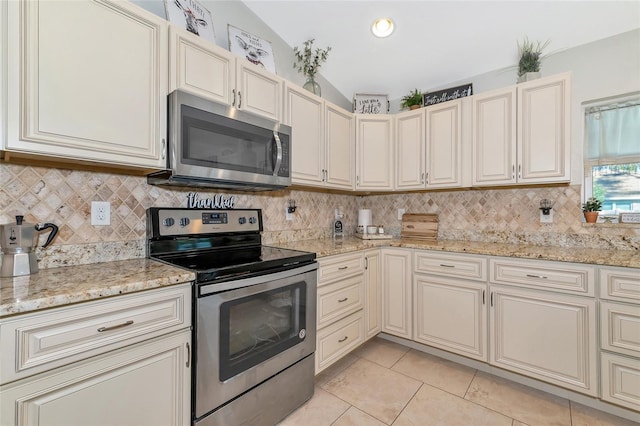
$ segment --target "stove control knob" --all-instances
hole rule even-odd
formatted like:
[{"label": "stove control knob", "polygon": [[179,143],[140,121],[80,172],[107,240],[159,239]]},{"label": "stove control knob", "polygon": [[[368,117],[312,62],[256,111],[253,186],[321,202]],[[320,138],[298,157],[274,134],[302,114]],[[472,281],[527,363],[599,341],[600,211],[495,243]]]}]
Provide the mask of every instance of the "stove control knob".
[{"label": "stove control knob", "polygon": [[180,226],[184,226],[182,227],[189,225],[190,221],[190,219],[186,217],[184,217],[179,220],[179,222]]},{"label": "stove control knob", "polygon": [[169,227],[173,226],[175,224],[175,220],[172,218],[170,217],[163,220],[163,225]]},{"label": "stove control knob", "polygon": [[251,224],[255,224],[257,221],[258,220],[254,217],[250,217],[249,219],[249,223]]},{"label": "stove control knob", "polygon": [[246,219],[245,217],[240,217],[238,220],[239,224],[241,225],[245,224],[247,220]]}]

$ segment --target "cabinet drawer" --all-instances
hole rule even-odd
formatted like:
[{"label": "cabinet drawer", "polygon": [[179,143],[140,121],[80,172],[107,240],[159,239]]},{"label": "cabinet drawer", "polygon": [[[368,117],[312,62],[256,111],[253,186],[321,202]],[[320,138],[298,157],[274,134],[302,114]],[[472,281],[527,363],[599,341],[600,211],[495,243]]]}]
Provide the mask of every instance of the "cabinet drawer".
[{"label": "cabinet drawer", "polygon": [[316,375],[320,372],[362,343],[364,340],[364,323],[362,310],[355,313],[317,332],[317,345],[315,357],[316,363]]},{"label": "cabinet drawer", "polygon": [[337,282],[320,287],[318,290],[317,313],[318,317],[318,328],[358,310],[363,308],[364,279],[364,275],[357,275]]},{"label": "cabinet drawer", "polygon": [[1,366],[3,372],[2,383],[8,382],[115,349],[190,326],[191,312],[191,285],[182,285],[164,289],[154,290],[61,308],[36,314],[28,314],[4,320],[0,326],[0,340],[3,351]]},{"label": "cabinet drawer", "polygon": [[601,341],[602,349],[640,357],[640,306],[634,306],[608,302],[600,302],[600,311]]},{"label": "cabinet drawer", "polygon": [[325,283],[344,278],[356,274],[364,272],[364,262],[362,252],[353,254],[334,256],[318,259],[319,266],[318,271],[318,287]]},{"label": "cabinet drawer", "polygon": [[606,353],[601,353],[601,391],[603,400],[635,410],[640,410],[640,363],[638,359],[627,358],[622,356]]},{"label": "cabinet drawer", "polygon": [[456,277],[484,281],[486,281],[487,277],[486,258],[472,255],[465,255],[445,254],[429,251],[416,251],[414,255],[414,271],[418,273],[426,273],[449,277]]},{"label": "cabinet drawer", "polygon": [[601,298],[640,303],[640,269],[626,268],[601,268],[599,272],[600,294]]},{"label": "cabinet drawer", "polygon": [[489,261],[491,282],[499,284],[522,286],[531,288],[552,290],[565,293],[595,296],[594,286],[595,268],[587,266],[559,262],[514,260],[497,258]]}]

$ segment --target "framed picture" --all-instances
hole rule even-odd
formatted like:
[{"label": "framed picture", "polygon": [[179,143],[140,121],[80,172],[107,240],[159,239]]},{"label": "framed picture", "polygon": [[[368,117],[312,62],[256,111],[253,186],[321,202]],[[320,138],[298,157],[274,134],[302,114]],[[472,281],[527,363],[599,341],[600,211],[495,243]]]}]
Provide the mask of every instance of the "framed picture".
[{"label": "framed picture", "polygon": [[215,36],[211,12],[195,0],[165,0],[166,17],[169,22],[177,26],[215,43]]},{"label": "framed picture", "polygon": [[231,25],[228,25],[229,51],[237,55],[245,58],[250,62],[275,74],[275,60],[271,43],[270,42]]},{"label": "framed picture", "polygon": [[376,94],[355,94],[353,102],[353,113],[374,114],[387,114],[389,111],[389,106],[388,95]]}]

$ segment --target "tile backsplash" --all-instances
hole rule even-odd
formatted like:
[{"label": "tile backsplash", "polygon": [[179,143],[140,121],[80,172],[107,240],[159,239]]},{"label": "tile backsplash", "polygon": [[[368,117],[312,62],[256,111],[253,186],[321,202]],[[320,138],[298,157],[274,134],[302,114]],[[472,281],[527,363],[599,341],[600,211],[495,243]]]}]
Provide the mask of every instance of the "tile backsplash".
[{"label": "tile backsplash", "polygon": [[[358,208],[372,208],[374,224],[383,224],[387,231],[399,236],[401,223],[397,218],[397,208],[405,208],[406,212],[439,214],[439,238],[478,241],[628,250],[640,250],[640,227],[629,225],[585,225],[581,223],[580,186],[574,186],[408,193],[364,196],[307,191],[292,189],[270,192],[245,193],[241,192],[169,189],[148,185],[145,177],[17,165],[0,163],[0,224],[13,222],[16,215],[24,215],[27,222],[53,222],[61,228],[51,247],[37,251],[41,268],[141,257],[145,255],[146,222],[145,217],[147,207],[186,207],[188,192],[198,192],[202,199],[221,193],[234,196],[236,208],[259,208],[263,210],[264,227],[263,240],[267,244],[306,239],[330,238],[334,209],[342,208],[347,233],[353,233],[357,224]],[[90,222],[91,201],[109,201],[111,205],[111,226],[92,226]],[[539,203],[543,197],[553,201],[554,220],[553,224],[539,224]],[[285,210],[289,199],[295,200],[298,207],[291,221],[285,220]]]}]

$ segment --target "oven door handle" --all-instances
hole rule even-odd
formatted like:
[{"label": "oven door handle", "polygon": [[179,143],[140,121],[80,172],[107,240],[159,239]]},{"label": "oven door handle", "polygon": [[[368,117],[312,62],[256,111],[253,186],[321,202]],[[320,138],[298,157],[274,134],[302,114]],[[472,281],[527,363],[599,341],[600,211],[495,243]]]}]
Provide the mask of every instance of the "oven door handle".
[{"label": "oven door handle", "polygon": [[315,270],[318,268],[317,262],[313,262],[313,263],[274,273],[241,279],[232,280],[219,283],[203,284],[199,286],[199,297],[201,297],[221,292],[255,285],[283,279]]}]

